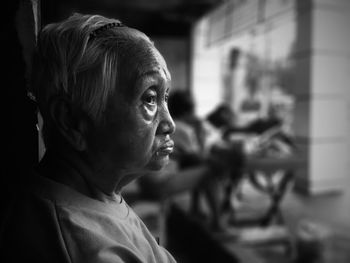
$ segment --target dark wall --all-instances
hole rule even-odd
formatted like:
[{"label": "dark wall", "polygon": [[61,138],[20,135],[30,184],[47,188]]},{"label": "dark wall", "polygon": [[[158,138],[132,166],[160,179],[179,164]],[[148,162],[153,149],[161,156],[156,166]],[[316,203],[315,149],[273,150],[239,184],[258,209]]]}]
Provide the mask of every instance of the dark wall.
[{"label": "dark wall", "polygon": [[16,193],[17,185],[28,175],[30,170],[38,162],[38,149],[36,123],[36,107],[34,102],[30,100],[27,94],[27,86],[26,73],[28,69],[26,63],[30,57],[28,52],[35,39],[32,34],[34,34],[34,23],[27,21],[33,19],[33,13],[31,9],[31,1],[12,1],[8,0],[2,13],[2,31],[2,67],[1,92],[2,97],[1,101],[2,109],[2,131],[1,135],[3,148],[1,171],[1,202],[7,204],[9,195]]}]

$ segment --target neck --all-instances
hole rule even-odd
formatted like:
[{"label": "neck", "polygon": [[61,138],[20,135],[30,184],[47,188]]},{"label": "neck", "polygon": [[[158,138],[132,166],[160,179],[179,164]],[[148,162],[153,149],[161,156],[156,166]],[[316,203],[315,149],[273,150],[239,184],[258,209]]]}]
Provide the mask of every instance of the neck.
[{"label": "neck", "polygon": [[69,151],[64,153],[57,151],[48,150],[43,159],[40,163],[38,171],[43,176],[48,177],[53,180],[66,185],[85,195],[103,202],[111,202],[120,201],[120,196],[116,194],[120,179],[115,175],[108,175],[102,171],[98,171],[98,169],[94,169],[93,165],[88,163],[79,153]]}]

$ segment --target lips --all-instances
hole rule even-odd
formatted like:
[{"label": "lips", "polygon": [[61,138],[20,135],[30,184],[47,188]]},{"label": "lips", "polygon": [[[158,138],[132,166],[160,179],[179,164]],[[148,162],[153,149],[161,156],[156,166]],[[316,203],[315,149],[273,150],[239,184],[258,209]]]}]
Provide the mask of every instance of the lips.
[{"label": "lips", "polygon": [[168,140],[170,141],[167,141],[159,147],[156,153],[156,155],[168,155],[172,153],[174,148],[174,142],[172,140]]}]

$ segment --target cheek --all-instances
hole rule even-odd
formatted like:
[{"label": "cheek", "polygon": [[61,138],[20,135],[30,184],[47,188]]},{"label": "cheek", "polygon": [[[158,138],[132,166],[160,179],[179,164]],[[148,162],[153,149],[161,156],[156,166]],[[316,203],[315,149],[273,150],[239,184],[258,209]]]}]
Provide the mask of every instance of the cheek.
[{"label": "cheek", "polygon": [[118,167],[129,168],[144,167],[151,158],[153,153],[153,137],[150,131],[145,129],[136,131],[127,130],[104,134],[99,141],[99,146],[96,146],[100,149],[95,152],[105,161],[112,165]]},{"label": "cheek", "polygon": [[146,118],[145,113],[139,109],[136,110],[131,110],[122,114],[122,116],[114,116],[114,124],[109,125],[103,129],[103,133],[98,134],[99,140],[98,144],[96,146],[99,148],[99,152],[103,158],[108,159],[108,162],[120,167],[129,168],[144,167],[150,162],[157,146],[155,141],[155,137],[157,125],[157,118]]},{"label": "cheek", "polygon": [[128,123],[124,123],[123,127],[118,128],[123,130],[121,133],[119,129],[119,134],[115,136],[115,139],[119,141],[114,147],[115,155],[119,155],[121,161],[129,167],[132,166],[132,168],[140,167],[144,167],[151,160],[154,153],[156,149],[155,139],[156,127],[155,121],[148,121],[136,114],[137,115],[129,118],[129,119],[134,121]]},{"label": "cheek", "polygon": [[134,146],[139,149],[140,149],[140,152],[144,152],[146,153],[152,151],[154,146],[155,148],[154,142],[158,120],[157,120],[155,111],[151,111],[145,107],[140,106],[142,107],[141,108],[135,119],[137,120],[135,124],[135,137],[133,141],[138,145]]},{"label": "cheek", "polygon": [[147,123],[149,124],[144,123],[142,126],[137,128],[137,132],[133,135],[130,135],[130,139],[132,146],[133,144],[134,153],[135,155],[141,157],[141,156],[146,157],[154,153],[155,147],[154,142],[155,134],[155,130],[152,124]]},{"label": "cheek", "polygon": [[140,115],[141,115],[143,120],[144,120],[146,125],[150,125],[155,119],[157,111],[156,112],[156,108],[152,109],[145,106],[141,106],[140,109]]}]

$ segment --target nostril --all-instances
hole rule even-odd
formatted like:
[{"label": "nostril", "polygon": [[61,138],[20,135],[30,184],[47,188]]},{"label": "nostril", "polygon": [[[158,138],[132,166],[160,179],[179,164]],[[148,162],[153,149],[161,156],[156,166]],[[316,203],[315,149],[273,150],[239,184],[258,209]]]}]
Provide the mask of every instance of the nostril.
[{"label": "nostril", "polygon": [[168,122],[163,122],[161,129],[162,129],[162,133],[166,134],[170,134],[174,133],[175,129],[175,124],[172,122],[166,121]]},{"label": "nostril", "polygon": [[161,121],[158,127],[158,133],[161,134],[173,134],[175,130],[175,124],[173,120],[169,114],[163,121]]}]

